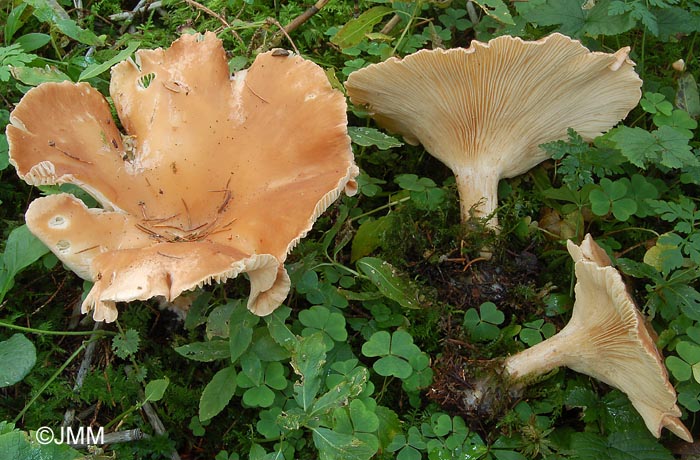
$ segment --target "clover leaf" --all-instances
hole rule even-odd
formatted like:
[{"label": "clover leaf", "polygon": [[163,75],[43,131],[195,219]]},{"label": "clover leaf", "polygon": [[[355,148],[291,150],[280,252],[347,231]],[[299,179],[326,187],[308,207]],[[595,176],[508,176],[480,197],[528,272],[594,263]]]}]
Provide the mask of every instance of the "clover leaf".
[{"label": "clover leaf", "polygon": [[664,115],[670,116],[673,110],[673,106],[671,102],[667,101],[664,95],[659,93],[645,93],[644,98],[639,102],[643,110],[649,113],[654,114],[660,113]]},{"label": "clover leaf", "polygon": [[690,411],[695,412],[700,411],[700,384],[693,381],[688,381],[680,383],[677,388],[678,394],[678,402]]},{"label": "clover leaf", "polygon": [[497,339],[501,331],[497,326],[503,323],[505,319],[504,314],[491,302],[485,302],[479,308],[479,313],[473,307],[465,313],[463,324],[465,328],[469,331],[471,338],[478,341],[487,341]]},{"label": "clover leaf", "polygon": [[244,372],[238,374],[236,380],[239,387],[248,389],[244,392],[242,400],[246,405],[254,407],[268,407],[272,406],[275,396],[274,390],[283,390],[287,387],[288,382],[284,374],[284,366],[278,362],[271,362],[266,364],[264,371],[259,371],[260,380],[251,377]]},{"label": "clover leaf", "polygon": [[409,191],[411,199],[420,210],[436,210],[446,197],[446,192],[442,189],[437,187],[435,182],[428,178],[418,176],[414,174],[401,174],[396,176],[394,181],[403,189]]},{"label": "clover leaf", "polygon": [[423,458],[421,452],[425,450],[427,446],[423,436],[416,427],[410,427],[408,430],[407,436],[403,434],[398,434],[392,439],[391,443],[386,447],[389,452],[397,452],[398,450],[397,460],[419,460]]},{"label": "clover leaf", "polygon": [[694,378],[696,382],[700,382],[700,346],[693,343],[682,341],[676,347],[676,351],[679,356],[669,356],[666,360],[666,364],[669,369],[675,378],[680,381],[686,381]]},{"label": "clover leaf", "polygon": [[620,221],[627,221],[637,210],[637,204],[635,200],[627,197],[628,191],[628,187],[625,181],[619,180],[614,182],[604,177],[600,182],[599,188],[593,189],[590,193],[589,197],[591,204],[591,209],[593,213],[599,216],[605,216],[611,211],[616,219]]},{"label": "clover leaf", "polygon": [[523,328],[520,333],[520,339],[526,344],[531,347],[554,335],[556,329],[554,325],[550,323],[545,323],[543,319],[540,319],[535,321],[524,323]]},{"label": "clover leaf", "polygon": [[299,320],[305,327],[302,331],[302,336],[307,336],[320,331],[323,334],[326,350],[329,351],[334,347],[335,342],[344,342],[347,338],[347,332],[345,326],[345,319],[343,315],[336,312],[332,312],[324,306],[317,305],[310,308],[299,313]]},{"label": "clover leaf", "polygon": [[[412,374],[414,369],[410,362],[414,355],[419,355],[423,352],[413,343],[413,339],[409,333],[403,330],[399,330],[390,335],[388,331],[380,331],[373,334],[368,342],[363,345],[362,350],[363,355],[370,357],[381,357],[373,365],[374,370],[380,375],[385,376],[394,376],[402,379],[406,379]],[[418,365],[423,363],[415,363]]]}]

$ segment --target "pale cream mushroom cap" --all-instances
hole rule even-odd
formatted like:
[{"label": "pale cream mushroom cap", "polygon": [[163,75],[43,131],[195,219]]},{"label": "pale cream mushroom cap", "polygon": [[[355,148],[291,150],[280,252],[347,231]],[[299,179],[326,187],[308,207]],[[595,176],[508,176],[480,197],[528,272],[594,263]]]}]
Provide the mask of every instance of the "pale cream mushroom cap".
[{"label": "pale cream mushroom cap", "polygon": [[629,47],[623,48],[613,54],[589,51],[578,41],[556,33],[537,41],[527,41],[509,36],[502,36],[484,43],[473,40],[469,48],[422,50],[401,59],[391,58],[351,73],[346,83],[348,95],[355,105],[365,105],[379,125],[403,136],[409,144],[423,144],[426,150],[453,170],[456,176],[464,219],[468,217],[470,209],[481,202],[476,215],[489,216],[496,209],[498,180],[515,176],[525,172],[547,158],[546,152],[539,148],[540,144],[567,138],[567,128],[573,128],[588,142],[611,128],[636,106],[641,96],[641,81],[633,69],[634,63],[628,59]]},{"label": "pale cream mushroom cap", "polygon": [[634,304],[618,271],[610,265],[610,258],[588,234],[579,247],[569,240],[567,247],[574,261],[577,280],[575,288],[576,299],[571,319],[564,329],[551,338],[507,359],[505,368],[512,377],[519,378],[546,372],[554,367],[563,366],[595,378],[623,391],[643,418],[648,429],[658,438],[664,426],[684,440],[692,443],[692,436],[680,420],[681,412],[676,403],[676,393],[669,381],[667,372],[659,352],[645,325],[644,320]]},{"label": "pale cream mushroom cap", "polygon": [[270,313],[286,298],[290,284],[283,263],[290,250],[310,230],[317,217],[344,191],[354,193],[357,173],[347,133],[346,105],[342,94],[332,89],[321,67],[300,57],[270,52],[259,55],[251,67],[230,77],[225,52],[215,34],[181,36],[169,49],[138,51],[134,62],[128,60],[113,67],[110,92],[126,135],[120,134],[104,96],[85,83],[47,83],[29,91],[13,112],[7,129],[11,161],[20,176],[32,185],[73,183],[97,198],[103,209],[89,209],[71,195],[61,194],[34,200],[27,213],[27,225],[72,271],[95,283],[83,305],[83,311],[94,310],[95,319],[115,320],[117,312],[114,303],[163,295],[170,301],[185,291],[213,281],[220,282],[247,271],[252,285],[248,308],[259,316]]},{"label": "pale cream mushroom cap", "polygon": [[[681,412],[676,403],[677,396],[675,390],[668,380],[668,374],[662,358],[648,330],[644,319],[639,312],[629,294],[619,272],[611,266],[610,258],[590,236],[586,236],[580,247],[568,240],[567,247],[575,263],[577,282],[575,287],[576,303],[571,321],[588,328],[587,337],[594,347],[579,349],[579,360],[573,359],[567,364],[571,369],[591,376],[625,392],[636,409],[642,416],[648,429],[658,438],[664,426],[686,441],[692,442],[692,436],[680,420]],[[596,348],[600,353],[590,356],[580,356],[581,351]]]}]

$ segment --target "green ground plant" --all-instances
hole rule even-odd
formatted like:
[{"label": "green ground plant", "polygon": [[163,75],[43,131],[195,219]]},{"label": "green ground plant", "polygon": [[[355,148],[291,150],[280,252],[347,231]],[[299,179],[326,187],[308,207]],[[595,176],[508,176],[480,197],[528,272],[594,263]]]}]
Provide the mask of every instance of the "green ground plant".
[{"label": "green ground plant", "polygon": [[[109,68],[142,48],[167,47],[179,34],[212,30],[223,40],[232,72],[248,67],[257,54],[273,47],[293,48],[322,67],[337,90],[354,69],[426,48],[464,46],[505,34],[536,40],[556,30],[579,40],[592,50],[610,52],[628,45],[644,84],[642,100],[624,122],[589,144],[571,129],[567,138],[541,146],[552,158],[530,172],[499,184],[499,235],[474,218],[462,226],[453,173],[429,155],[378,128],[362,107],[348,106],[349,132],[360,171],[358,195],[340,200],[324,213],[286,261],[293,287],[283,306],[262,319],[246,310],[246,282],[238,280],[196,291],[185,319],[149,300],[122,307],[116,323],[96,326],[74,310],[89,286],[67,271],[27,229],[22,220],[28,203],[38,195],[67,191],[96,206],[85,193],[73,187],[28,187],[9,165],[7,138],[0,133],[0,226],[3,244],[0,262],[0,458],[27,459],[344,459],[470,459],[497,460],[556,459],[664,460],[687,455],[682,445],[665,432],[659,441],[650,434],[625,395],[594,380],[564,369],[548,374],[513,401],[504,393],[501,404],[468,414],[459,402],[476,363],[510,354],[548,338],[566,324],[572,303],[574,276],[564,242],[592,232],[627,279],[629,289],[656,334],[687,425],[696,436],[700,397],[700,218],[699,58],[700,4],[697,0],[550,0],[318,1],[314,13],[293,30],[280,31],[312,7],[312,1],[222,0],[138,2],[107,0],[14,0],[0,5],[0,96],[0,126],[8,125],[12,108],[29,89],[47,81],[84,81],[108,94]],[[133,440],[88,447],[38,443],[39,427],[59,430],[64,421],[134,436]],[[491,260],[481,257],[483,247],[494,248]]]}]

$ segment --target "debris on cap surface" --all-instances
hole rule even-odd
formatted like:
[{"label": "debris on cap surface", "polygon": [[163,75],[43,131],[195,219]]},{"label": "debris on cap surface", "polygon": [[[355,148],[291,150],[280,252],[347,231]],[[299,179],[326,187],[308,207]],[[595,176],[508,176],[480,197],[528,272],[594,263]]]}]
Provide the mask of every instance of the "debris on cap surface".
[{"label": "debris on cap surface", "polygon": [[118,314],[114,303],[163,296],[170,301],[189,289],[213,282],[221,282],[247,272],[252,286],[247,308],[259,315],[267,315],[283,302],[291,285],[283,263],[290,250],[310,230],[317,217],[344,191],[354,193],[357,173],[347,133],[346,103],[342,94],[332,89],[321,67],[296,55],[278,56],[271,52],[260,54],[250,68],[230,76],[225,51],[214,33],[181,36],[169,49],[139,50],[133,59],[113,66],[110,93],[120,121],[113,120],[108,101],[87,83],[45,83],[29,91],[13,111],[7,130],[11,161],[22,178],[31,185],[76,184],[97,200],[102,208],[90,209],[71,194],[57,194],[34,200],[25,216],[29,227],[69,268],[95,284],[83,303],[83,312],[93,310],[95,320],[113,321]]}]

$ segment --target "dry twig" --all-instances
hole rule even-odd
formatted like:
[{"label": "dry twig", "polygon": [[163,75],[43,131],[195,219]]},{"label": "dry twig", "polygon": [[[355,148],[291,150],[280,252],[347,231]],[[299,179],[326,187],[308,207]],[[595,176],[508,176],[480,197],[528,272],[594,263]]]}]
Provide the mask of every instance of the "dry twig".
[{"label": "dry twig", "polygon": [[186,3],[195,8],[200,10],[209,15],[215,18],[221,22],[223,26],[227,28],[227,29],[231,27],[230,25],[223,17],[204,5],[199,3],[194,0],[182,0]]},{"label": "dry twig", "polygon": [[387,35],[400,23],[401,19],[400,15],[398,14],[394,14],[392,18],[387,22],[381,30],[380,33],[386,35]]},{"label": "dry twig", "polygon": [[328,0],[318,0],[314,5],[310,7],[301,14],[294,19],[284,27],[283,31],[287,34],[292,32],[318,12],[322,8],[330,1]]},{"label": "dry twig", "polygon": [[150,11],[162,7],[162,1],[157,1],[150,3],[145,2],[147,1],[141,0],[132,11],[128,11],[120,13],[113,14],[109,16],[109,19],[113,21],[131,20],[135,15]]},{"label": "dry twig", "polygon": [[273,48],[279,45],[283,38],[287,38],[298,55],[299,53],[289,35],[292,32],[307,21],[314,15],[320,11],[330,0],[318,0],[314,5],[310,7],[283,27],[275,20],[276,24],[279,27],[280,31],[274,35],[269,44],[269,48]]},{"label": "dry twig", "polygon": [[[86,375],[92,363],[96,346],[98,341],[94,340],[87,344],[85,351],[84,356],[77,373],[75,383],[73,389],[73,393],[77,394],[82,387]],[[65,412],[62,426],[65,427],[71,426],[75,418],[75,408],[70,408]],[[94,323],[93,332],[101,329],[104,323],[100,321]]]}]

